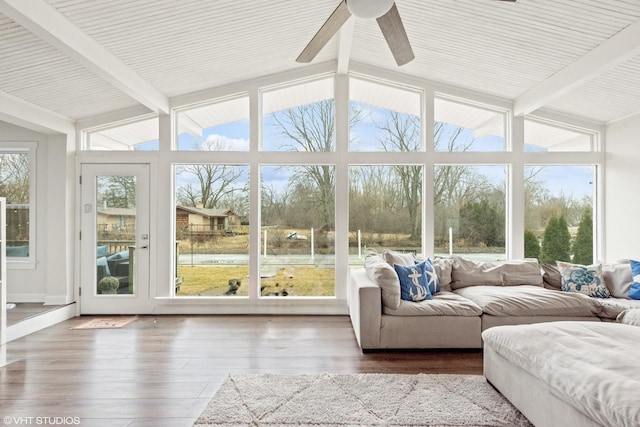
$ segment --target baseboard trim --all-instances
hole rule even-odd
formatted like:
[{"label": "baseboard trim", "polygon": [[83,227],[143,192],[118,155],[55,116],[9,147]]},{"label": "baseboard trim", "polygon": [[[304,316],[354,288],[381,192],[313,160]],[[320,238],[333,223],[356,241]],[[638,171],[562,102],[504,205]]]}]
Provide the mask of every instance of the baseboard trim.
[{"label": "baseboard trim", "polygon": [[6,332],[7,342],[17,339],[38,331],[74,317],[76,316],[76,303],[72,303],[62,307],[54,309],[21,321],[6,327]]}]

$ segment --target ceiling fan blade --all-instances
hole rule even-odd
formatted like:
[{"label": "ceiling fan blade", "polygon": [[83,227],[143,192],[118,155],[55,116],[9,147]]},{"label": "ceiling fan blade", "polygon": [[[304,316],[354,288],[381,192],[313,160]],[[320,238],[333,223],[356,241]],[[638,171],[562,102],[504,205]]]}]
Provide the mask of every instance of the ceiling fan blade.
[{"label": "ceiling fan blade", "polygon": [[311,62],[320,51],[334,35],[351,16],[351,14],[347,6],[346,0],[342,0],[326,21],[303,50],[296,60],[297,62],[306,63]]},{"label": "ceiling fan blade", "polygon": [[390,10],[385,14],[377,19],[378,24],[396,61],[399,66],[406,64],[415,58],[407,35],[395,3],[395,1]]}]

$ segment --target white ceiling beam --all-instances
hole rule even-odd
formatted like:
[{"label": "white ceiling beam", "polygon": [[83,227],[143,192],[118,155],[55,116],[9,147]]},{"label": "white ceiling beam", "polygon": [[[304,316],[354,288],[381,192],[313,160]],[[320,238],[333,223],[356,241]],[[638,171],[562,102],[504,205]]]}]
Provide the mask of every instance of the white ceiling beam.
[{"label": "white ceiling beam", "polygon": [[528,114],[554,101],[570,91],[621,63],[639,54],[640,50],[640,21],[636,21],[608,39],[604,42],[574,62],[531,89],[516,99],[514,103],[514,115],[519,116]]},{"label": "white ceiling beam", "polygon": [[0,90],[0,120],[38,132],[48,134],[53,133],[70,134],[74,134],[76,129],[75,122],[70,118],[43,108],[7,93]]},{"label": "white ceiling beam", "polygon": [[351,16],[343,25],[339,33],[338,48],[337,74],[348,74],[350,57],[353,39],[355,24],[355,17]]},{"label": "white ceiling beam", "polygon": [[0,12],[7,16],[45,41],[101,77],[126,94],[155,112],[168,114],[170,110],[168,97],[159,91],[144,79],[69,21],[54,8],[42,0],[0,0]]},{"label": "white ceiling beam", "polygon": [[77,121],[77,128],[81,130],[119,126],[124,123],[135,120],[154,117],[156,115],[146,107],[142,105],[136,105],[134,106],[118,110],[115,110],[89,117],[84,118]]}]

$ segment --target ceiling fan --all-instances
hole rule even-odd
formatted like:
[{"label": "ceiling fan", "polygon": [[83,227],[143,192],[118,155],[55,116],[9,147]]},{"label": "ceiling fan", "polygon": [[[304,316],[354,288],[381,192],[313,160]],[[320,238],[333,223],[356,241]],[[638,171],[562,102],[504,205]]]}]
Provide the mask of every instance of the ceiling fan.
[{"label": "ceiling fan", "polygon": [[[302,63],[311,62],[319,52],[348,19],[353,15],[359,18],[368,19],[375,18],[392,53],[396,62],[400,66],[410,62],[415,57],[394,0],[342,0],[336,8],[300,54],[296,61]],[[514,2],[518,0],[496,0]]]}]

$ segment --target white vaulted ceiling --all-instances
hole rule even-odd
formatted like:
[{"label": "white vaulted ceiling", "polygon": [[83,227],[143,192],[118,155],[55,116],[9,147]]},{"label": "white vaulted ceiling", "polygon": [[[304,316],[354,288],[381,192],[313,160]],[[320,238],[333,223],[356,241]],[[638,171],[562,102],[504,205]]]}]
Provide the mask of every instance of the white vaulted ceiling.
[{"label": "white vaulted ceiling", "polygon": [[[341,56],[339,35],[334,36],[310,65],[298,63],[294,60],[335,8],[340,0],[301,1],[297,0],[106,0],[0,0],[0,120],[7,120],[25,110],[49,115],[57,131],[56,120],[72,123],[114,111],[143,106],[150,111],[166,112],[174,97],[324,63],[346,64]],[[356,19],[352,35],[341,42],[348,47],[348,63],[364,65],[447,86],[468,89],[512,102],[517,115],[530,113],[540,108],[602,123],[606,123],[640,113],[640,0],[519,0],[514,3],[489,0],[395,0],[415,54],[415,60],[401,67],[397,67],[375,21]]]}]

